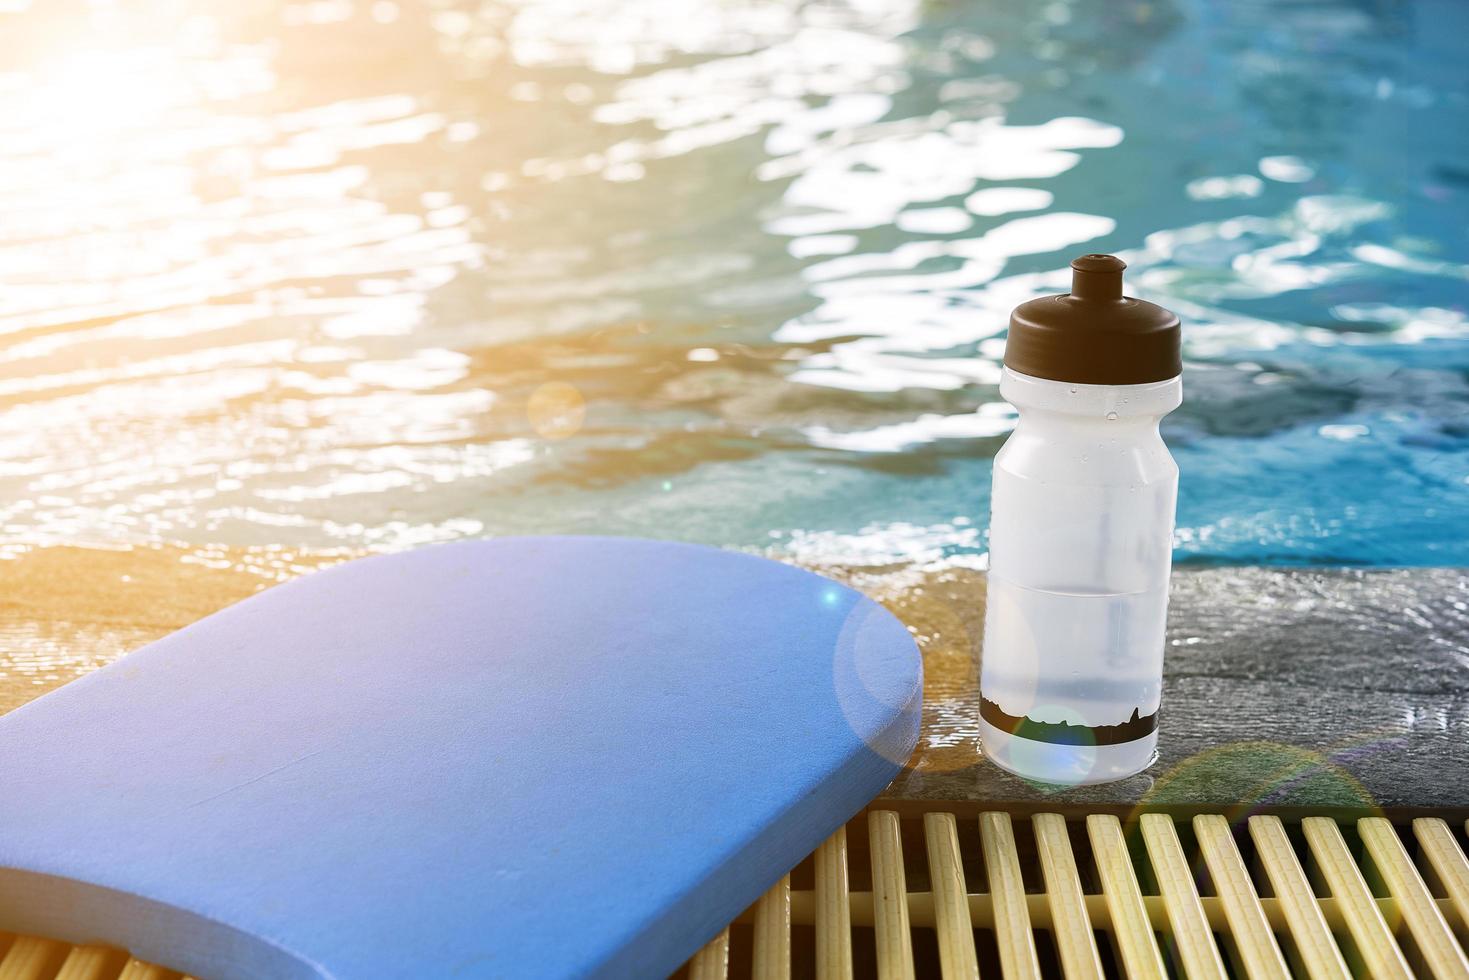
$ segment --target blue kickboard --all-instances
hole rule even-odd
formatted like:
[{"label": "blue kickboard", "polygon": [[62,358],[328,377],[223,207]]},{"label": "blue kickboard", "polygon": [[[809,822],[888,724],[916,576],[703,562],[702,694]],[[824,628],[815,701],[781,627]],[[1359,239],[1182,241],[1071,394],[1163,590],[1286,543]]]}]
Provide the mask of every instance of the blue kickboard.
[{"label": "blue kickboard", "polygon": [[913,639],[894,617],[859,593],[789,565],[705,547],[628,539],[551,537],[465,542],[346,563],[258,594],[0,717],[0,927],[82,942],[103,941],[209,980],[279,978],[665,976],[888,784],[917,741],[922,667]]}]

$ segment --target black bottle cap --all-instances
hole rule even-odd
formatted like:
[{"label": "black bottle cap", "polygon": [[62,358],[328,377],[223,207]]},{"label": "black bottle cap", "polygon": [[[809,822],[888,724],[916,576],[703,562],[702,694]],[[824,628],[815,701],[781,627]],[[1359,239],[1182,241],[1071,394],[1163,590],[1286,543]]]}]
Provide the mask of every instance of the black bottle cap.
[{"label": "black bottle cap", "polygon": [[1087,254],[1072,261],[1073,276],[1071,293],[1040,298],[1021,304],[1012,313],[1003,363],[1015,372],[1033,377],[1082,384],[1125,385],[1164,381],[1181,375],[1181,328],[1177,315],[1160,306],[1123,295],[1122,273],[1126,264],[1113,255]]}]

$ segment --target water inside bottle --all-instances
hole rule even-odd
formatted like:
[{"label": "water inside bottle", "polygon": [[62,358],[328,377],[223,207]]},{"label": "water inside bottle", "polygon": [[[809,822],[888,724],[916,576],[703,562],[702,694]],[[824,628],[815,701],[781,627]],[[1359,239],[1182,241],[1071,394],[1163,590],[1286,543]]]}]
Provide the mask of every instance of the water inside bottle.
[{"label": "water inside bottle", "polygon": [[1003,656],[981,660],[983,698],[1009,715],[1034,723],[1032,734],[1063,739],[1075,737],[1056,725],[1097,729],[1096,738],[1114,744],[1145,734],[1159,707],[1166,612],[1166,585],[1139,592],[1109,593],[1066,586],[1044,589],[1019,586],[990,574],[984,650],[1003,651]]}]

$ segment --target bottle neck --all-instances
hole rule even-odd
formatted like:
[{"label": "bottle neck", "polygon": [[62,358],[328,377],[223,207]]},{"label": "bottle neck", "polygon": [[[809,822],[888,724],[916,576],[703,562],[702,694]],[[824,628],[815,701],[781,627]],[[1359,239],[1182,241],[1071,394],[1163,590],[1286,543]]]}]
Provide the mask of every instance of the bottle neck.
[{"label": "bottle neck", "polygon": [[1153,425],[1181,404],[1182,396],[1181,378],[1177,377],[1164,381],[1135,385],[1087,385],[1037,378],[1021,374],[1006,367],[1002,369],[1001,395],[1023,414],[1029,411],[1066,416],[1080,422],[1093,421],[1099,424],[1115,424]]}]

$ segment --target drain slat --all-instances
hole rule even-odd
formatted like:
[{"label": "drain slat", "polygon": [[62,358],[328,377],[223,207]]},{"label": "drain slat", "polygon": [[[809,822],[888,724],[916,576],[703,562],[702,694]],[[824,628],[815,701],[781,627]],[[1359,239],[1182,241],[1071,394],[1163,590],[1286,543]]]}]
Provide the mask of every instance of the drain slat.
[{"label": "drain slat", "polygon": [[958,840],[956,818],[951,813],[926,813],[923,818],[932,890],[932,900],[941,967],[945,980],[971,980],[978,977],[978,966],[964,874]]},{"label": "drain slat", "polygon": [[987,812],[980,816],[981,839],[991,897],[993,920],[1003,975],[1007,978],[1030,978],[1040,973],[1033,932],[1027,906],[1024,882],[1009,814],[1001,812]]},{"label": "drain slat", "polygon": [[821,845],[815,855],[815,870],[816,878],[815,897],[817,905],[816,940],[817,980],[851,980],[853,971],[846,830],[844,826]]},{"label": "drain slat", "polygon": [[730,940],[730,928],[726,927],[691,959],[689,969],[689,980],[726,980],[728,975]]},{"label": "drain slat", "polygon": [[24,935],[16,938],[0,963],[0,980],[49,980],[66,955],[66,947],[57,941],[39,937]]},{"label": "drain slat", "polygon": [[127,959],[126,955],[119,950],[101,946],[77,946],[70,951],[56,976],[56,980],[112,980],[117,976]]},{"label": "drain slat", "polygon": [[1307,878],[1296,857],[1281,820],[1273,816],[1255,816],[1249,820],[1249,830],[1272,890],[1280,906],[1303,965],[1311,980],[1348,980],[1350,974],[1340,951],[1333,938]]},{"label": "drain slat", "polygon": [[1084,892],[1070,844],[1065,818],[1058,814],[1036,814],[1032,820],[1050,915],[1050,928],[1061,964],[1067,980],[1101,980],[1103,971],[1091,923],[1088,917]]},{"label": "drain slat", "polygon": [[177,977],[177,974],[158,966],[135,959],[130,959],[118,976],[118,980],[170,980]]},{"label": "drain slat", "polygon": [[1111,923],[1109,932],[1128,977],[1132,980],[1161,980],[1167,975],[1118,819],[1110,814],[1094,814],[1087,817],[1086,824]]},{"label": "drain slat", "polygon": [[1439,818],[1419,818],[1413,821],[1414,834],[1433,872],[1449,897],[1464,930],[1469,933],[1469,862],[1455,841],[1447,824]]},{"label": "drain slat", "polygon": [[877,961],[876,966],[879,980],[915,980],[911,932],[902,849],[900,822],[897,814],[890,811],[873,811],[868,818],[869,843],[873,889],[872,896]]},{"label": "drain slat", "polygon": [[785,874],[758,902],[755,911],[752,972],[753,980],[791,980],[791,899],[790,876]]},{"label": "drain slat", "polygon": [[1140,819],[1143,839],[1166,906],[1171,927],[1171,940],[1189,980],[1225,980],[1226,973],[1171,817],[1161,814],[1146,814]]}]

